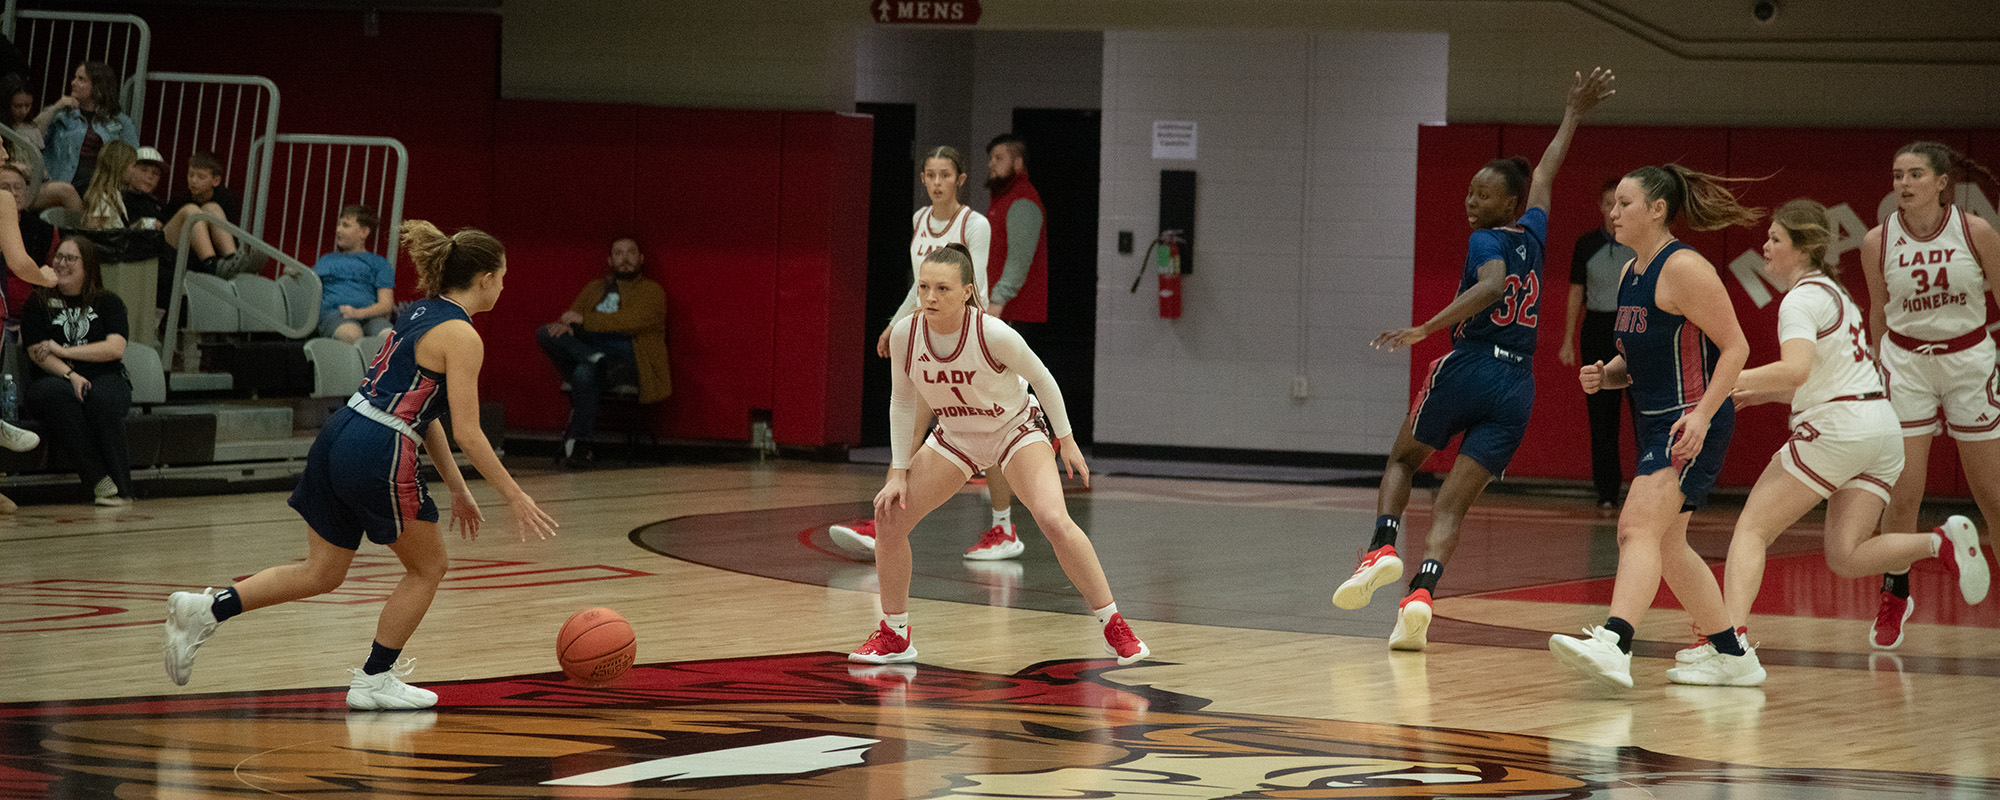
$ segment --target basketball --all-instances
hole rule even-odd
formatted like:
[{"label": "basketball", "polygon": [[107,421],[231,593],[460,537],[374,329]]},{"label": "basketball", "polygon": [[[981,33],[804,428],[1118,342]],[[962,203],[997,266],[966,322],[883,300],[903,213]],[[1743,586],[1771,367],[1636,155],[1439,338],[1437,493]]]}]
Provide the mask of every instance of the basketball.
[{"label": "basketball", "polygon": [[560,629],[557,645],[558,660],[564,673],[575,680],[592,683],[608,682],[624,674],[634,662],[636,651],[636,638],[633,629],[621,615],[608,608],[597,607],[584,610],[572,615]]}]

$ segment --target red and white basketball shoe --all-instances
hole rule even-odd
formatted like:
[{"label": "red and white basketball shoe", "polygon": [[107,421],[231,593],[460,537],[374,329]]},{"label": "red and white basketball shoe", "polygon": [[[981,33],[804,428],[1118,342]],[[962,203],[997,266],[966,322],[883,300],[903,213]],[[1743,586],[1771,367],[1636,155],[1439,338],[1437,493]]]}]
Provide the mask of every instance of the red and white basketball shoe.
[{"label": "red and white basketball shoe", "polygon": [[1386,545],[1365,555],[1351,577],[1341,584],[1334,594],[1332,602],[1339,608],[1352,610],[1364,607],[1368,604],[1373,592],[1380,587],[1400,580],[1403,574],[1403,563],[1396,554],[1394,545]]},{"label": "red and white basketball shoe", "polygon": [[877,630],[860,648],[849,654],[848,659],[855,662],[874,664],[900,663],[914,661],[919,655],[913,643],[913,627],[906,628],[903,635],[896,634],[885,621],[881,621]]},{"label": "red and white basketball shoe", "polygon": [[1953,515],[1935,531],[1944,539],[1939,549],[1939,558],[1955,579],[1967,604],[1976,605],[1984,600],[1990,587],[1991,571],[1980,546],[1977,529],[1967,517]]},{"label": "red and white basketball shoe", "polygon": [[1895,649],[1901,644],[1904,634],[1904,626],[1914,610],[1914,601],[1910,598],[1897,596],[1884,590],[1880,595],[1877,617],[1871,629],[1870,644],[1877,649]]},{"label": "red and white basketball shoe", "polygon": [[980,540],[974,545],[966,550],[963,557],[972,560],[999,560],[1019,557],[1024,551],[1026,546],[1019,540],[1014,524],[996,525],[984,532]]},{"label": "red and white basketball shoe", "polygon": [[846,523],[829,526],[829,537],[835,544],[851,554],[868,559],[873,559],[876,542],[875,522],[871,519],[857,519]]},{"label": "red and white basketball shoe", "polygon": [[1427,629],[1433,617],[1432,598],[1429,589],[1417,589],[1404,598],[1399,605],[1398,617],[1389,639],[1390,650],[1409,651],[1420,651],[1425,650]]},{"label": "red and white basketball shoe", "polygon": [[1150,654],[1150,650],[1136,635],[1120,613],[1114,613],[1104,626],[1103,631],[1108,651],[1115,656],[1119,665],[1128,665],[1146,657]]}]

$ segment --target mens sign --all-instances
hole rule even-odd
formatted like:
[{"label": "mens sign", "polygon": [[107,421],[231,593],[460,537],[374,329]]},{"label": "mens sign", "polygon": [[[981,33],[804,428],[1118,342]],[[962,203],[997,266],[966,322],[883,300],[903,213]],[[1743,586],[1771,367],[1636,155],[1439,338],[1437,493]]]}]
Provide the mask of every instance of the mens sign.
[{"label": "mens sign", "polygon": [[870,7],[870,12],[877,23],[887,24],[974,25],[980,18],[982,11],[979,0],[876,0]]}]

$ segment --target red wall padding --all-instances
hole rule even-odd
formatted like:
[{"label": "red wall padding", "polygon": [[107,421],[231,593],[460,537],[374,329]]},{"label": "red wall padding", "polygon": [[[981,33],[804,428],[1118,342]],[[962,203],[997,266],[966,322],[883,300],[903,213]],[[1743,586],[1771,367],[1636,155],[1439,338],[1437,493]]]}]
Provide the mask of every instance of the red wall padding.
[{"label": "red wall padding", "polygon": [[832,113],[671,109],[526,101],[501,101],[492,168],[499,193],[494,225],[510,251],[509,301],[493,314],[491,338],[515,344],[516,373],[489,389],[510,408],[510,427],[559,430],[567,412],[554,373],[531,344],[534,328],[558,317],[584,283],[602,275],[607,243],[613,236],[634,235],[646,250],[648,273],[667,287],[675,395],[659,412],[656,429],[674,437],[748,439],[751,409],[772,410],[774,434],[786,444],[852,444],[858,442],[861,328],[870,119]]},{"label": "red wall padding", "polygon": [[[1526,440],[1508,469],[1511,476],[1589,479],[1587,419],[1575,369],[1562,366],[1557,357],[1565,322],[1569,259],[1575,239],[1601,222],[1596,206],[1601,182],[1643,165],[1677,162],[1705,172],[1768,179],[1738,186],[1741,198],[1767,209],[1804,196],[1834,207],[1846,203],[1863,224],[1855,239],[1877,222],[1876,210],[1890,190],[1890,164],[1895,149],[1918,138],[1945,141],[1986,162],[2000,157],[2000,131],[1967,131],[1588,127],[1579,130],[1555,185],[1536,361],[1537,401]],[[1419,139],[1413,320],[1421,322],[1440,310],[1455,295],[1465,253],[1464,191],[1468,180],[1488,158],[1517,154],[1537,162],[1555,126],[1457,125],[1421,129]],[[1676,232],[1720,270],[1752,349],[1749,366],[1770,362],[1777,355],[1776,318],[1781,293],[1759,307],[1727,266],[1741,254],[1761,248],[1766,229],[1761,226],[1706,233],[1677,228]],[[1749,486],[1787,436],[1785,408],[1775,405],[1747,410],[1740,417],[1720,482],[1733,486]],[[1950,440],[1940,437],[1933,446],[1928,492],[1963,496],[1969,491]],[[1420,386],[1430,362],[1449,346],[1444,336],[1419,344],[1412,366],[1413,391]],[[1865,309],[1868,299],[1856,249],[1841,255],[1845,283]],[[1449,454],[1438,454],[1425,466],[1436,471],[1450,467]],[[1624,431],[1626,472],[1633,461],[1629,426]]]}]

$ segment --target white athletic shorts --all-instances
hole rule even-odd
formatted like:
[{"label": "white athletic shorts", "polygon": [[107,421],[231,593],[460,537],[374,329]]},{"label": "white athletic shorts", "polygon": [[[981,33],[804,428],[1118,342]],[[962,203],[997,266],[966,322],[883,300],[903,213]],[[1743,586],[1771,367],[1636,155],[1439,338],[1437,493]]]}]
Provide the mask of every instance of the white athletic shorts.
[{"label": "white athletic shorts", "polygon": [[1811,415],[1814,419],[1795,423],[1790,439],[1771,458],[1824,499],[1839,490],[1859,488],[1877,495],[1886,503],[1904,465],[1903,445],[1892,405],[1880,400],[1830,403],[1831,408]]},{"label": "white athletic shorts", "polygon": [[942,455],[961,469],[969,479],[982,471],[997,465],[1003,469],[1016,453],[1036,442],[1054,444],[1038,401],[1030,394],[1028,408],[1013,424],[989,433],[968,433],[948,431],[943,424],[935,426],[926,440],[926,446]]},{"label": "white athletic shorts", "polygon": [[1934,436],[1943,431],[1957,441],[1981,441],[2000,438],[2000,372],[1995,365],[1996,348],[1991,338],[1963,351],[1932,355],[1908,351],[1885,336],[1879,357],[1887,373],[1887,389],[1905,437]]}]

